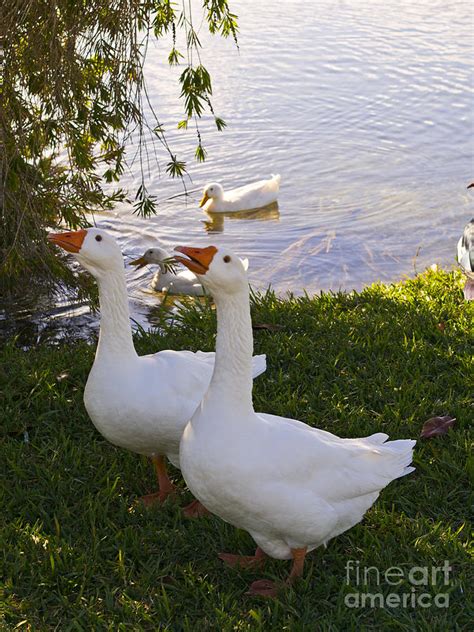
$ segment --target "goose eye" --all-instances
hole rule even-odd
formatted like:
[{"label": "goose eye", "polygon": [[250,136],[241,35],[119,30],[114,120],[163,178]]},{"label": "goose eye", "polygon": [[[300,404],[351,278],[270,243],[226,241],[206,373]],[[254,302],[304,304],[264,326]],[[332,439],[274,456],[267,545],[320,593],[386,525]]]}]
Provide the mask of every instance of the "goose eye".
[{"label": "goose eye", "polygon": [[99,242],[102,241],[102,237],[101,235],[97,235],[95,238],[95,240]]},{"label": "goose eye", "polygon": [[231,261],[231,257],[227,255],[223,257],[224,262],[227,263]]}]

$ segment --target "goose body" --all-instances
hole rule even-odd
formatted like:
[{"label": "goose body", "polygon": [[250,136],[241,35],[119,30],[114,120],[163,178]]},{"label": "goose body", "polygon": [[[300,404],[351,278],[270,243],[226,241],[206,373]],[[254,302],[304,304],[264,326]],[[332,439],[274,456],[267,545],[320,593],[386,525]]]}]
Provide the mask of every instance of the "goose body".
[{"label": "goose body", "polygon": [[[199,270],[196,263],[200,260],[199,249],[180,247],[180,251],[188,257],[188,263],[215,298],[218,325],[215,366],[209,389],[185,429],[180,444],[180,457],[183,476],[195,496],[212,512],[233,525],[248,531],[259,546],[255,558],[244,558],[246,562],[258,560],[264,554],[279,559],[294,559],[289,581],[301,572],[305,554],[357,524],[375,501],[381,490],[393,480],[412,471],[411,464],[414,440],[387,441],[388,435],[381,433],[358,439],[343,439],[295,420],[254,411],[252,400],[251,360],[253,347],[247,277],[234,253],[217,249],[211,262]],[[257,581],[251,588],[252,593],[273,596],[276,587]],[[222,559],[233,564],[238,556],[223,554]]]},{"label": "goose body", "polygon": [[212,373],[214,358],[212,353],[165,350],[152,355],[140,356],[132,353],[128,356],[98,352],[87,381],[84,393],[85,408],[97,430],[112,444],[149,457],[160,455],[166,456],[175,466],[179,467],[179,443],[182,431],[198,404]]},{"label": "goose body", "polygon": [[131,262],[130,265],[134,265],[140,267],[147,265],[158,265],[158,269],[154,276],[150,284],[153,290],[160,292],[165,292],[175,295],[180,295],[201,296],[205,294],[203,287],[195,275],[187,269],[175,272],[167,269],[163,264],[164,260],[169,259],[171,255],[164,249],[160,247],[148,248],[141,257]]},{"label": "goose body", "polygon": [[[99,340],[93,365],[84,392],[85,407],[95,427],[112,444],[153,458],[160,483],[170,490],[163,458],[167,457],[176,467],[180,467],[179,444],[183,429],[202,398],[210,382],[215,359],[215,353],[164,350],[151,355],[138,356],[134,347],[130,322],[128,301],[122,253],[113,237],[101,229],[91,229],[50,235],[50,240],[73,254],[82,265],[93,274],[98,283],[101,318]],[[255,357],[255,376],[265,370],[265,356]],[[166,493],[156,498],[161,501]]]},{"label": "goose body", "polygon": [[210,442],[208,415],[214,403],[206,398],[200,410],[196,412],[184,433],[181,445],[181,459],[184,478],[192,492],[210,511],[236,527],[247,530],[261,549],[275,559],[292,559],[292,549],[305,549],[309,552],[359,523],[385,486],[394,479],[409,473],[414,441],[402,440],[385,443],[389,437],[383,433],[362,439],[341,439],[332,434],[310,428],[304,424],[299,427],[285,418],[259,413],[245,415],[232,413],[220,407],[214,408],[212,416],[226,426],[225,438],[221,437],[214,424],[211,429],[216,436]]},{"label": "goose body", "polygon": [[465,227],[462,235],[457,244],[457,259],[460,266],[467,277],[466,283],[464,289],[464,293],[466,300],[474,300],[474,217]]},{"label": "goose body", "polygon": [[271,204],[277,200],[279,191],[281,177],[278,175],[273,175],[270,179],[264,180],[249,184],[227,191],[218,183],[213,183],[206,185],[203,192],[203,196],[200,202],[200,207],[204,207],[204,210],[211,213],[225,213],[241,211],[260,208]]}]

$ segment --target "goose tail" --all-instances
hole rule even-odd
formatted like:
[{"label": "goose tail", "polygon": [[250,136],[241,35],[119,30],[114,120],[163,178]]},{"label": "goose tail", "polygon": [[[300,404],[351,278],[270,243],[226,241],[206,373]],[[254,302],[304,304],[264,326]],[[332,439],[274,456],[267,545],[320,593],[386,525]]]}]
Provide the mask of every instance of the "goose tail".
[{"label": "goose tail", "polygon": [[272,178],[279,186],[280,184],[281,178],[280,174],[272,174]]},{"label": "goose tail", "polygon": [[389,437],[387,434],[383,433],[376,433],[372,435],[371,435],[364,440],[367,442],[373,444],[382,444],[386,442]]},{"label": "goose tail", "polygon": [[392,475],[394,479],[407,475],[416,470],[411,464],[413,459],[413,451],[416,441],[407,439],[400,440],[396,440],[385,443],[384,448],[392,454]]},{"label": "goose tail", "polygon": [[255,378],[266,371],[266,355],[264,354],[253,356],[252,361],[252,377]]}]

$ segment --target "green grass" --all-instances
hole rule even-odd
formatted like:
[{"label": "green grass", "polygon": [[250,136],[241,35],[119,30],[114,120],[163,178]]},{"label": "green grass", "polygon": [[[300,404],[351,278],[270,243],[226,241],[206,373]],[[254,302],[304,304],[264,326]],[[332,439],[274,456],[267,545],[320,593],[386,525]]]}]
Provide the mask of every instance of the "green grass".
[{"label": "green grass", "polygon": [[[308,557],[304,579],[272,603],[243,594],[251,581],[259,577],[284,578],[290,563],[273,561],[260,573],[224,568],[216,556],[219,550],[249,554],[255,548],[250,536],[213,517],[186,522],[179,508],[191,499],[177,471],[172,474],[183,487],[182,496],[158,509],[142,510],[135,498],[153,489],[153,472],[146,460],[108,444],[94,429],[82,405],[82,393],[95,348],[83,342],[22,350],[12,343],[2,349],[0,374],[4,433],[0,448],[3,473],[1,525],[3,592],[0,629],[61,630],[277,630],[299,631],[400,630],[444,631],[473,629],[469,545],[474,460],[469,450],[469,432],[472,421],[472,327],[474,305],[463,302],[460,274],[432,270],[412,280],[390,286],[374,285],[359,293],[280,299],[269,293],[254,300],[253,322],[279,324],[283,329],[255,332],[255,351],[267,353],[269,370],[254,383],[255,409],[294,417],[343,436],[357,437],[383,430],[393,438],[418,438],[424,420],[434,415],[450,414],[458,420],[446,436],[418,442],[415,452],[416,473],[391,483],[361,523]],[[343,597],[352,592],[410,593],[411,585],[406,578],[400,586],[346,585],[346,560],[384,570],[397,565],[407,573],[412,566],[438,566],[448,559],[453,567],[449,585],[417,587],[417,594],[449,591],[450,608],[347,608]],[[215,317],[210,306],[192,302],[180,315],[178,327],[165,326],[164,335],[142,334],[135,340],[140,354],[166,348],[214,349]],[[24,443],[24,428],[28,428],[29,442]]]}]

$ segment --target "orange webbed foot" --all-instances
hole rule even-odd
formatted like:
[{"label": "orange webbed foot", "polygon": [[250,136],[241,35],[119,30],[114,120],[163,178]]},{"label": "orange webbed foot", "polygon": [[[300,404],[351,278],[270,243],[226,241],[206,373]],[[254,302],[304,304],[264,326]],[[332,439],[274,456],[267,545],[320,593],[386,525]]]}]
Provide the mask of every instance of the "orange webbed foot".
[{"label": "orange webbed foot", "polygon": [[265,559],[266,555],[261,549],[257,548],[255,555],[251,556],[243,556],[234,554],[226,553],[219,553],[218,556],[223,562],[229,566],[233,567],[248,568],[254,568],[263,566]]},{"label": "orange webbed foot", "polygon": [[303,572],[303,567],[306,554],[308,548],[304,547],[303,548],[291,549],[291,552],[293,560],[292,568],[288,577],[284,583],[277,583],[266,579],[254,581],[251,585],[249,591],[245,594],[249,595],[260,596],[268,598],[275,598],[281,590],[285,589],[292,585]]},{"label": "orange webbed foot", "polygon": [[190,504],[183,508],[183,513],[185,517],[190,518],[197,518],[205,516],[210,514],[209,510],[198,500],[193,500]]},{"label": "orange webbed foot", "polygon": [[249,589],[246,593],[246,595],[257,596],[268,598],[275,598],[283,587],[283,585],[277,583],[270,580],[263,579],[255,581],[251,584]]},{"label": "orange webbed foot", "polygon": [[145,507],[151,507],[158,504],[161,504],[171,496],[174,496],[176,493],[176,489],[172,484],[169,487],[163,490],[140,497],[139,500]]},{"label": "orange webbed foot", "polygon": [[177,487],[173,484],[168,475],[166,465],[165,458],[162,456],[153,456],[151,459],[155,469],[157,480],[158,491],[154,493],[143,496],[138,500],[146,507],[150,507],[156,504],[162,503],[170,496],[177,494]]}]

